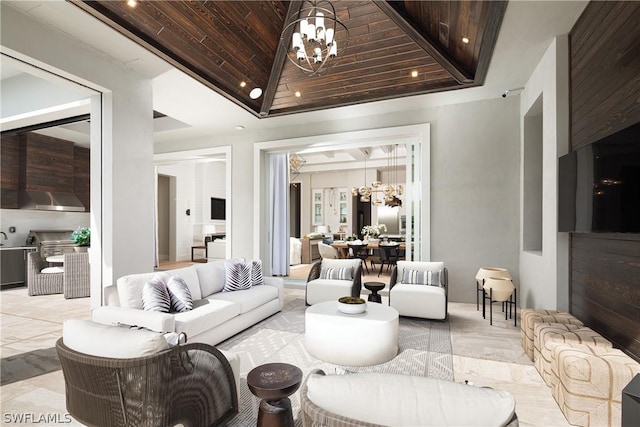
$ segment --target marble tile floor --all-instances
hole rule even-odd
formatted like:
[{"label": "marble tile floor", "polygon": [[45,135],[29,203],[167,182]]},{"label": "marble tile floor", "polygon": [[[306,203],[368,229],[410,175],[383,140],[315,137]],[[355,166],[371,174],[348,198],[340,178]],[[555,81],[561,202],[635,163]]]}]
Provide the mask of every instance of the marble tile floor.
[{"label": "marble tile floor", "polygon": [[[61,334],[63,320],[70,318],[89,319],[89,298],[66,300],[61,295],[27,297],[26,288],[2,289],[0,296],[1,345],[0,350],[2,377],[2,384],[0,388],[0,401],[2,413],[1,425],[80,425],[66,414],[63,377],[58,365],[51,362],[55,342]],[[495,305],[494,325],[489,327],[489,320],[482,318],[481,311],[476,311],[475,304],[449,303],[449,318],[452,339],[454,374],[456,382],[467,380],[478,386],[487,386],[511,391],[516,398],[516,408],[521,426],[569,426],[551,395],[550,391],[522,350],[520,344],[519,323],[517,328],[513,326],[513,320],[500,319],[499,305]],[[304,297],[304,289],[286,289],[285,296],[286,301]],[[33,376],[34,371],[41,373]]]}]

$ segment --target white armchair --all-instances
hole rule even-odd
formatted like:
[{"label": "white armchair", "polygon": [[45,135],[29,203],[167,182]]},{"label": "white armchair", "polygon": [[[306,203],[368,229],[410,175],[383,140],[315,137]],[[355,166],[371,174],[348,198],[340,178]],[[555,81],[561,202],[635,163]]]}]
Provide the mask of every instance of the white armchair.
[{"label": "white armchair", "polygon": [[322,242],[318,242],[318,250],[320,255],[322,259],[328,258],[329,259],[337,259],[339,258],[338,254],[338,250],[330,245],[327,244]]},{"label": "white armchair", "polygon": [[[359,297],[362,288],[361,277],[362,267],[360,258],[354,259],[324,259],[315,263],[310,270],[307,281],[305,301],[307,305],[311,305],[326,301],[337,301],[340,297],[347,296]],[[337,278],[342,273],[350,273],[342,277],[348,277],[343,279]]]},{"label": "white armchair", "polygon": [[447,307],[448,301],[448,272],[443,262],[398,261],[391,275],[389,297],[389,305],[397,310],[400,315],[438,320],[446,320],[448,313]]}]

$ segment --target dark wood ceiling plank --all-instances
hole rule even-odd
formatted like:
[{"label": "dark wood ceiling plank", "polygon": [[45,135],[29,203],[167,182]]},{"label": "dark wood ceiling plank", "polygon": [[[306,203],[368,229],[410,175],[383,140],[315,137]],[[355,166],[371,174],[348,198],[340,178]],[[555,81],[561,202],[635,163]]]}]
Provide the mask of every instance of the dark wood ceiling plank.
[{"label": "dark wood ceiling plank", "polygon": [[[371,99],[380,100],[397,98],[441,91],[451,89],[451,85],[455,84],[455,80],[450,77],[448,78],[427,83],[426,82],[418,87],[414,85],[406,86],[401,86],[384,87],[373,89],[367,89],[357,92],[350,92],[344,91],[340,92],[331,98],[331,107],[336,107],[357,104],[365,102],[370,102]],[[327,109],[327,101],[323,100],[320,102],[313,102],[309,103],[304,106],[307,111],[311,111],[317,109]],[[287,111],[287,107],[283,105],[271,111],[274,115],[285,113],[289,113],[294,111]],[[294,102],[290,104],[295,109],[300,107]],[[465,85],[459,85],[461,89]]]},{"label": "dark wood ceiling plank", "polygon": [[426,83],[436,80],[447,79],[451,79],[451,77],[443,68],[438,68],[431,71],[424,71],[419,78],[412,78],[410,75],[410,69],[379,72],[373,75],[371,80],[364,81],[356,76],[341,81],[341,85],[334,85],[329,82],[325,82],[321,85],[302,87],[298,87],[294,85],[289,85],[278,92],[277,100],[295,97],[295,91],[299,90],[305,99],[311,99],[313,100],[332,96],[337,93],[350,92],[355,88],[366,88],[373,89],[383,87],[389,87],[399,85],[421,87]]},{"label": "dark wood ceiling plank", "polygon": [[473,75],[466,70],[459,64],[447,53],[433,43],[427,40],[424,35],[410,25],[405,18],[398,13],[387,1],[382,1],[375,4],[383,11],[421,47],[431,56],[435,59],[461,83],[468,83],[473,82]]},{"label": "dark wood ceiling plank", "polygon": [[[198,21],[198,25],[206,29],[208,44],[205,40],[201,41],[228,62],[242,64],[244,68],[243,73],[248,74],[247,78],[256,79],[257,74],[261,82],[267,81],[273,55],[268,46],[261,41],[254,41],[251,36],[243,32],[233,21],[233,17],[226,16],[224,11],[205,7],[197,2],[191,2],[191,8],[193,19]],[[227,4],[227,2],[220,2],[220,4]]]},{"label": "dark wood ceiling plank", "polygon": [[[132,26],[130,22],[112,11],[109,6],[114,6],[116,2],[105,2],[74,0],[70,0],[71,3],[117,30],[192,77],[201,83],[235,103],[257,115],[258,103],[239,93],[237,89],[229,88],[225,80],[228,76],[218,65],[212,66],[212,62],[208,63],[208,68],[204,68],[200,62],[197,54],[195,61],[186,61],[184,57],[184,51],[180,50],[172,51],[167,48],[158,37],[150,37],[139,29]],[[193,48],[185,48],[189,52],[193,52]],[[164,33],[163,29],[160,34]]]},{"label": "dark wood ceiling plank", "polygon": [[[418,59],[411,61],[406,61],[400,64],[393,64],[389,65],[381,62],[367,66],[367,77],[364,81],[368,82],[368,84],[375,85],[378,79],[383,79],[385,74],[402,75],[408,80],[419,81],[418,78],[412,78],[410,75],[412,70],[419,70],[419,77],[427,73],[445,71],[438,63],[426,66]],[[318,81],[310,83],[304,80],[299,80],[281,81],[280,84],[295,88],[295,90],[302,90],[307,91],[314,90],[321,91],[326,84],[333,87],[342,87],[347,85],[352,81],[363,81],[361,69],[354,69],[338,74],[333,74],[324,76]],[[315,89],[316,85],[320,87]]]},{"label": "dark wood ceiling plank", "polygon": [[[254,15],[249,10],[249,18],[245,18],[238,10],[235,6],[236,2],[221,1],[221,2],[206,3],[204,8],[216,19],[216,29],[224,36],[216,42],[223,42],[227,39],[235,39],[237,48],[244,52],[253,52],[258,56],[266,56],[265,62],[270,68],[275,52],[279,38],[269,32],[266,25],[268,20],[256,20]],[[281,26],[282,22],[276,25]],[[224,26],[224,31],[220,26]]]}]

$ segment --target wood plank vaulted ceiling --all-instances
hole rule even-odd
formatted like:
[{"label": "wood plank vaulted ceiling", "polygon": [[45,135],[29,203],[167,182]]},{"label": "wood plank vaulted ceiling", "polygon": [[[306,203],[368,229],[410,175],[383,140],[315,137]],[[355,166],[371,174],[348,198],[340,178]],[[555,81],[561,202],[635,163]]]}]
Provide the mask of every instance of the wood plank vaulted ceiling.
[{"label": "wood plank vaulted ceiling", "polygon": [[[506,6],[506,1],[393,1],[337,0],[333,2],[337,15],[349,31],[348,47],[335,65],[319,76],[309,76],[292,64],[287,58],[287,48],[279,45],[287,17],[297,12],[307,1],[236,1],[138,0],[135,7],[128,6],[126,1],[101,0],[95,1],[69,0],[74,4],[158,55],[176,67],[259,117],[287,114],[482,85],[486,75]],[[258,99],[250,99],[249,92],[254,88],[261,88],[264,94]],[[337,31],[336,40],[344,39],[344,31]],[[290,34],[284,34],[284,40],[290,40]],[[413,70],[418,72],[418,77],[412,77]]]}]

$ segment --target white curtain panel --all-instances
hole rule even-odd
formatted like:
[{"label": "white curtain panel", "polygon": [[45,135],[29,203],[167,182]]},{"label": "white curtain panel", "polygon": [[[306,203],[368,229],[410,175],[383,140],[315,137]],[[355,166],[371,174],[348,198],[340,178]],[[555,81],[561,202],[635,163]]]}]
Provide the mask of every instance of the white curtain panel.
[{"label": "white curtain panel", "polygon": [[270,207],[269,211],[270,215],[271,233],[272,237],[271,244],[271,273],[275,276],[279,275],[286,276],[289,272],[289,223],[288,219],[289,199],[289,167],[288,154],[270,154]]}]

